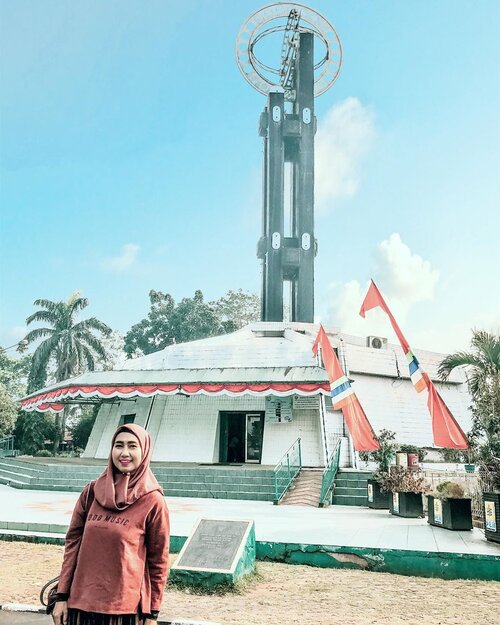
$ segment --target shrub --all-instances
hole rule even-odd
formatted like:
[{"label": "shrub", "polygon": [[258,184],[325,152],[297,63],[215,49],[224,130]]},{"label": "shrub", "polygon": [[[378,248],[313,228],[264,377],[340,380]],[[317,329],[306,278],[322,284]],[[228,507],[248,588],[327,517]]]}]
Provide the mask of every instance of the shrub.
[{"label": "shrub", "polygon": [[419,473],[400,466],[392,466],[388,472],[380,474],[378,481],[382,492],[409,492],[426,494],[429,490],[429,486],[424,476]]},{"label": "shrub", "polygon": [[445,500],[448,499],[459,499],[466,498],[465,490],[461,484],[454,482],[450,481],[446,481],[437,485],[434,493],[433,494],[434,497]]},{"label": "shrub", "polygon": [[368,457],[378,463],[377,473],[386,473],[389,469],[391,462],[395,455],[396,444],[395,441],[395,432],[383,429],[382,429],[376,438],[380,445],[380,449],[370,452]]},{"label": "shrub", "polygon": [[492,457],[486,462],[481,462],[481,476],[484,481],[483,488],[484,491],[492,490],[497,493],[500,493],[500,458]]},{"label": "shrub", "polygon": [[53,457],[53,453],[49,450],[45,449],[40,449],[42,450],[38,450],[35,454],[34,453],[35,457]]}]

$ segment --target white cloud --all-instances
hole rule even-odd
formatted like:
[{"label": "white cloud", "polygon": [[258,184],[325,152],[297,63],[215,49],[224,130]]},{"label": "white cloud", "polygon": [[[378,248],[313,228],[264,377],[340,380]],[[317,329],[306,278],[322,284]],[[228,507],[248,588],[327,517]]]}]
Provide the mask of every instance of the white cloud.
[{"label": "white cloud", "polygon": [[410,249],[401,239],[399,233],[392,233],[388,239],[381,242],[376,251],[376,261],[377,267],[374,279],[395,307],[394,313],[398,312],[406,317],[409,309],[416,303],[433,299],[436,285],[439,279],[439,271],[432,268],[430,263],[417,254],[412,253]]},{"label": "white cloud", "polygon": [[372,146],[375,137],[374,116],[371,110],[363,106],[357,98],[350,97],[342,102],[332,107],[323,118],[319,125],[315,143],[316,147],[315,156],[315,193],[316,207],[319,213],[326,213],[331,209],[335,199],[352,197],[356,193],[359,182],[359,171],[362,160]]},{"label": "white cloud", "polygon": [[23,326],[17,326],[13,327],[10,333],[12,337],[16,340],[22,340],[26,335],[28,331],[27,327]]},{"label": "white cloud", "polygon": [[430,324],[423,328],[417,328],[413,333],[412,340],[416,347],[446,354],[458,351],[469,350],[472,333],[472,328],[485,330],[494,334],[500,334],[500,313],[494,314],[485,314],[479,311],[472,320],[447,320],[445,328],[441,327],[436,327]]},{"label": "white cloud", "polygon": [[104,269],[114,271],[123,271],[132,267],[136,263],[138,254],[140,250],[140,245],[129,243],[122,246],[120,253],[117,256],[108,258],[102,261],[101,265]]},{"label": "white cloud", "polygon": [[[430,262],[413,253],[403,241],[398,233],[393,233],[388,239],[381,242],[377,247],[375,254],[376,265],[373,277],[399,324],[403,324],[412,306],[419,302],[433,299],[435,288],[439,279],[439,272],[431,267]],[[324,322],[335,327],[339,327],[345,332],[357,335],[379,335],[389,337],[393,340],[393,334],[386,315],[379,309],[371,310],[364,319],[359,316],[359,310],[369,285],[368,281],[362,286],[356,279],[344,284],[331,284],[324,312]]]}]

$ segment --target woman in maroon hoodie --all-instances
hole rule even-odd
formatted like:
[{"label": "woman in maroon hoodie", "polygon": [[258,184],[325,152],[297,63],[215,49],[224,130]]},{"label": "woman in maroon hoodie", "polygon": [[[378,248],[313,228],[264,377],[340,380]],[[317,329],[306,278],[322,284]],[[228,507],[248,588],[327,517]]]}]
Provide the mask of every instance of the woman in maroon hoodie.
[{"label": "woman in maroon hoodie", "polygon": [[169,516],[162,490],[150,469],[151,445],[149,434],[140,425],[128,424],[118,428],[114,435],[107,469],[97,480],[85,487],[76,504],[66,538],[64,558],[58,586],[57,600],[52,614],[55,625],[153,625],[158,616],[168,572],[169,528]]}]

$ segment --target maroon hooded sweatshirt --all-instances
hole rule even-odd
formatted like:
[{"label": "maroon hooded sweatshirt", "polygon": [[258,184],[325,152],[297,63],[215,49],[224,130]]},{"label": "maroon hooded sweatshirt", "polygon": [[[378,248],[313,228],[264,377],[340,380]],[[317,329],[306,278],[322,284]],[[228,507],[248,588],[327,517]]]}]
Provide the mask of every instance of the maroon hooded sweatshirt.
[{"label": "maroon hooded sweatshirt", "polygon": [[90,612],[109,614],[149,614],[159,611],[168,573],[167,569],[170,533],[168,511],[162,490],[150,469],[151,445],[149,434],[141,427],[135,424],[129,424],[118,428],[113,437],[112,446],[118,433],[126,431],[132,433],[138,438],[142,451],[142,459],[138,469],[130,474],[122,474],[114,467],[111,454],[106,471],[92,484],[87,485],[77,501],[66,537],[65,553],[58,588],[58,594],[69,594],[68,607]]}]

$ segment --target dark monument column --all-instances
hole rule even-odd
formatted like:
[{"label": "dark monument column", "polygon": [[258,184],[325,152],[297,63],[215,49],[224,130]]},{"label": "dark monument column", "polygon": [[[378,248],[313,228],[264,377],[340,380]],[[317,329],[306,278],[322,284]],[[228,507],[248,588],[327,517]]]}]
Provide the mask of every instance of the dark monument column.
[{"label": "dark monument column", "polygon": [[265,254],[263,258],[263,284],[262,319],[269,321],[281,321],[283,317],[283,263],[284,215],[283,207],[284,201],[284,153],[283,132],[284,110],[284,93],[270,93],[268,97],[267,116],[267,135],[265,142],[264,178],[265,182],[264,195],[265,206],[264,228]]},{"label": "dark monument column", "polygon": [[315,249],[314,226],[314,138],[316,122],[314,114],[314,77],[313,60],[314,38],[312,33],[301,33],[296,64],[296,100],[294,104],[294,112],[300,122],[300,133],[299,144],[293,169],[293,178],[294,192],[292,198],[295,229],[294,234],[298,241],[299,257],[296,279],[292,281],[292,307],[291,316],[293,321],[314,322],[314,265]]}]

